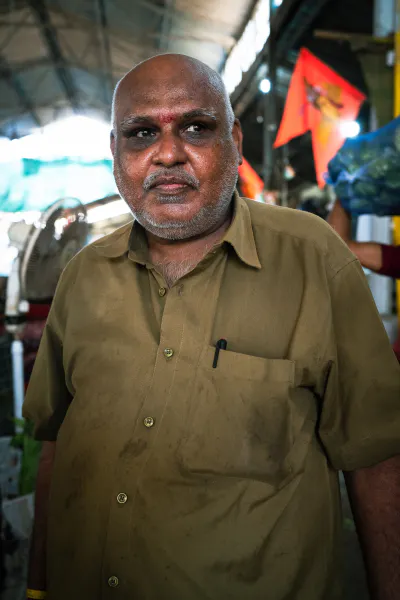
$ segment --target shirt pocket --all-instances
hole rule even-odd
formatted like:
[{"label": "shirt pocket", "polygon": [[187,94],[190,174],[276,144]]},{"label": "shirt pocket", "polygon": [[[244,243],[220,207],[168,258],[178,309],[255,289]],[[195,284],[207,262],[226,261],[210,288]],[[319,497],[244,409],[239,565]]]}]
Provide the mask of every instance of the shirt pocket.
[{"label": "shirt pocket", "polygon": [[294,361],[279,359],[267,359],[226,351],[220,351],[217,368],[212,368],[215,348],[207,347],[203,353],[195,377],[194,388],[179,449],[180,459],[185,469],[193,473],[252,479],[267,482],[276,490],[303,471],[310,443],[315,433],[317,411],[313,394],[296,386],[296,365]]}]

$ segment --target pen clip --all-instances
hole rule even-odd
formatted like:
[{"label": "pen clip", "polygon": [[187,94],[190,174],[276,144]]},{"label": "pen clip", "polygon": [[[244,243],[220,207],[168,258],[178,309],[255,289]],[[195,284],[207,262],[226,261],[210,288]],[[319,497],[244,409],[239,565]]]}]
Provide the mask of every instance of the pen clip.
[{"label": "pen clip", "polygon": [[221,339],[217,341],[216,346],[214,357],[213,366],[214,369],[217,368],[218,361],[219,355],[220,350],[226,350],[227,348],[227,342],[225,339]]}]

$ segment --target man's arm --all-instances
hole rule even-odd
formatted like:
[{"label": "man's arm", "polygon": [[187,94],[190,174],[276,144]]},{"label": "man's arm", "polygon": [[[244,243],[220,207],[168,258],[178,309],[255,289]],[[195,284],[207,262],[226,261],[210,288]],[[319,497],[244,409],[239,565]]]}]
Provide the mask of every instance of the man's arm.
[{"label": "man's arm", "polygon": [[56,442],[43,442],[42,450],[39,465],[36,485],[35,504],[35,517],[32,537],[29,568],[28,575],[28,589],[46,591],[46,557],[47,535],[48,506],[50,489],[56,446]]},{"label": "man's arm", "polygon": [[400,596],[400,455],[376,466],[351,472],[345,473],[346,483],[367,570],[368,579],[373,600],[398,600]]},{"label": "man's arm", "polygon": [[346,243],[351,239],[351,220],[350,215],[346,212],[341,203],[339,199],[336,199],[334,206],[328,217],[327,222]]},{"label": "man's arm", "polygon": [[374,242],[359,242],[347,241],[349,248],[358,259],[362,265],[364,267],[378,273],[381,271],[383,264],[383,252],[381,244]]},{"label": "man's arm", "polygon": [[359,242],[351,241],[351,220],[350,216],[343,207],[339,199],[337,199],[331,212],[328,218],[328,222],[332,227],[348,245],[350,249],[364,267],[378,273],[380,272],[383,266],[383,250],[381,244],[373,242]]}]

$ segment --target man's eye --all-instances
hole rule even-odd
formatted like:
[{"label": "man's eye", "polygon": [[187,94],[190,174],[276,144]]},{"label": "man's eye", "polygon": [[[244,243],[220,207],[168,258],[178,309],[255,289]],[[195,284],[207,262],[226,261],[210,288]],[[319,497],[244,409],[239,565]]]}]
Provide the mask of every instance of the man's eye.
[{"label": "man's eye", "polygon": [[131,132],[131,137],[142,139],[145,139],[154,136],[155,134],[154,130],[147,128],[140,128],[142,129],[138,129]]},{"label": "man's eye", "polygon": [[186,128],[186,132],[190,133],[194,133],[197,134],[203,132],[206,128],[203,124],[197,123],[191,125]]}]

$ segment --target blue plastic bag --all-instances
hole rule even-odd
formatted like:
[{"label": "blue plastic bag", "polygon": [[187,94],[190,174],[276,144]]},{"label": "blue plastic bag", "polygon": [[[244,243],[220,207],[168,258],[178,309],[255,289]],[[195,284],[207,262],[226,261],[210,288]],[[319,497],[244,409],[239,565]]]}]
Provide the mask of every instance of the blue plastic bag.
[{"label": "blue plastic bag", "polygon": [[347,140],[341,149],[328,165],[328,174],[325,180],[333,187],[345,210],[354,215],[372,214],[380,216],[389,216],[400,215],[400,117],[377,131]]}]

